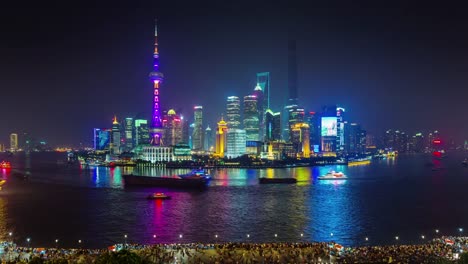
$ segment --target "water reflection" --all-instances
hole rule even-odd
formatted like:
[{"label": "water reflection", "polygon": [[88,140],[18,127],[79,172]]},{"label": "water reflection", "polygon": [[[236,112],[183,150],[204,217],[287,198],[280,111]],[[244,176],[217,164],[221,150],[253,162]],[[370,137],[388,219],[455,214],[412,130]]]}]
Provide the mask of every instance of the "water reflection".
[{"label": "water reflection", "polygon": [[[7,220],[7,216],[6,212],[7,202],[4,198],[0,196],[0,241],[3,241],[7,239],[8,234],[7,225],[6,227]],[[1,192],[0,194],[1,196]]]}]

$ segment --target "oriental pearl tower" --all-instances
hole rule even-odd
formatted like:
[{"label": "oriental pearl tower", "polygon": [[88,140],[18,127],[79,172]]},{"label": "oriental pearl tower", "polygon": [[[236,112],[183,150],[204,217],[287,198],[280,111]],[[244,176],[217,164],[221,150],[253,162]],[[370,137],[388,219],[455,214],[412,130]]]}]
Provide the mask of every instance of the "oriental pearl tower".
[{"label": "oriental pearl tower", "polygon": [[150,133],[150,144],[156,146],[163,146],[162,138],[164,130],[163,129],[161,117],[160,98],[160,86],[164,79],[164,75],[160,72],[159,67],[159,59],[158,42],[157,21],[155,21],[155,31],[154,35],[155,41],[154,41],[153,64],[153,70],[149,73],[149,77],[152,82],[153,86],[152,115],[152,119]]}]

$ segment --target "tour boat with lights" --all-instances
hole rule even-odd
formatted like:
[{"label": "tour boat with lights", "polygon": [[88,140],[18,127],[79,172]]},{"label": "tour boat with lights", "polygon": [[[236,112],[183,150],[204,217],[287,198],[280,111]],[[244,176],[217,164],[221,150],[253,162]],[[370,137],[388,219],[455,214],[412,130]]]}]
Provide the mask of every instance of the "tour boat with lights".
[{"label": "tour boat with lights", "polygon": [[317,178],[320,180],[346,180],[347,178],[347,177],[344,173],[340,172],[331,171],[326,174],[319,177]]},{"label": "tour boat with lights", "polygon": [[164,200],[171,199],[171,196],[166,195],[163,193],[152,193],[154,194],[150,194],[147,198],[147,199],[154,200]]},{"label": "tour boat with lights", "polygon": [[191,173],[182,175],[166,176],[161,177],[151,176],[140,176],[131,174],[129,175],[123,175],[125,184],[127,186],[149,186],[158,187],[181,188],[205,188],[208,184],[211,179],[211,176],[202,170],[193,170]]},{"label": "tour boat with lights", "polygon": [[260,178],[259,179],[259,183],[262,184],[292,184],[297,183],[297,179],[293,178],[268,178],[262,177]]},{"label": "tour boat with lights", "polygon": [[4,161],[0,162],[0,168],[4,169],[8,169],[11,168],[11,163],[7,161]]},{"label": "tour boat with lights", "polygon": [[6,180],[0,180],[0,190],[2,190],[2,186],[6,183]]}]

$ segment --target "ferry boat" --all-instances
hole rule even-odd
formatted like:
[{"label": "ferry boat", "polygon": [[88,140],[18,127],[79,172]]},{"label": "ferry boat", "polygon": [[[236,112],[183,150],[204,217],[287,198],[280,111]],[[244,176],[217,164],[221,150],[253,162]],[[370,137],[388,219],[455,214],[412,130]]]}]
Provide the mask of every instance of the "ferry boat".
[{"label": "ferry boat", "polygon": [[349,159],[348,162],[348,166],[363,165],[370,164],[372,157],[370,156],[368,157],[356,159]]},{"label": "ferry boat", "polygon": [[195,170],[188,174],[171,176],[156,177],[154,176],[140,176],[131,174],[129,175],[123,175],[125,184],[127,186],[149,186],[158,187],[181,188],[205,188],[208,184],[211,179],[211,176],[203,171]]},{"label": "ferry boat", "polygon": [[152,193],[154,194],[150,194],[147,198],[147,199],[154,200],[164,200],[171,199],[171,196],[166,195],[163,193]]},{"label": "ferry boat", "polygon": [[292,184],[297,183],[297,179],[293,178],[268,178],[262,177],[260,178],[259,179],[259,183],[262,184]]},{"label": "ferry boat", "polygon": [[3,169],[7,169],[11,168],[11,163],[7,161],[2,161],[0,164],[0,168]]},{"label": "ferry boat", "polygon": [[347,178],[347,177],[344,173],[340,172],[331,171],[326,174],[319,177],[317,178],[320,180],[346,180]]}]

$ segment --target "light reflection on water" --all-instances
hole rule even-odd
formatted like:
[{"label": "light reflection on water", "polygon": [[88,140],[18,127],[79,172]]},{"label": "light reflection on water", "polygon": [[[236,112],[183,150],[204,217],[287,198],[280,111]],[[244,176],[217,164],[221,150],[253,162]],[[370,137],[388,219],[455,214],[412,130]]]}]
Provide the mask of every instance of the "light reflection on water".
[{"label": "light reflection on water", "polygon": [[[389,243],[397,233],[403,242],[412,241],[436,228],[448,232],[468,222],[468,211],[457,208],[459,204],[468,203],[468,198],[464,195],[464,188],[468,183],[468,174],[456,160],[432,161],[436,165],[448,169],[435,171],[423,166],[428,160],[423,156],[406,156],[376,161],[368,165],[347,167],[342,165],[259,170],[251,169],[218,169],[209,171],[213,178],[207,191],[186,191],[157,188],[125,188],[122,175],[127,174],[162,176],[188,173],[187,169],[143,168],[119,168],[59,166],[53,163],[48,164],[32,154],[28,159],[31,167],[31,178],[29,182],[19,182],[7,186],[8,190],[0,195],[0,237],[5,237],[7,229],[14,230],[19,240],[23,241],[25,236],[34,235],[34,242],[44,246],[57,237],[72,246],[77,237],[88,240],[89,246],[105,246],[122,241],[123,233],[128,234],[130,242],[191,242],[195,241],[214,242],[214,234],[219,234],[219,241],[300,241],[300,233],[304,233],[304,240],[328,241],[333,240],[346,245],[361,244],[364,237],[369,237],[374,243]],[[276,178],[293,177],[298,180],[298,184],[258,185],[258,177]],[[331,170],[340,171],[348,175],[348,180],[334,181],[323,181],[317,179]],[[160,201],[146,200],[147,195],[158,190],[172,196],[172,200]],[[18,166],[27,167],[28,163],[18,159]],[[9,172],[2,171],[2,176],[9,178]],[[41,219],[40,223],[30,219]],[[180,240],[178,234],[184,234]]]}]

